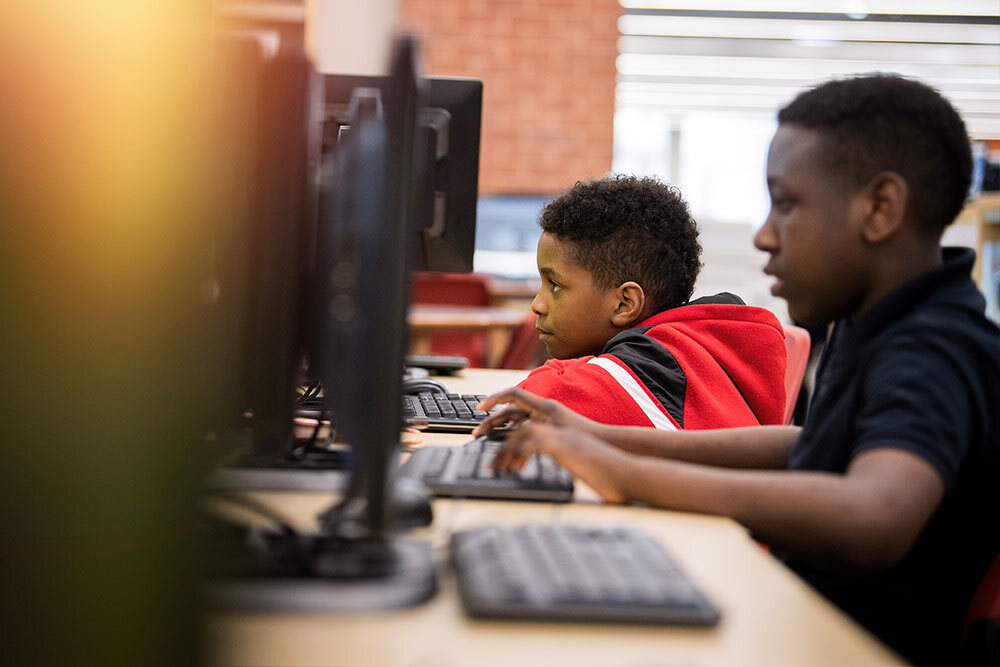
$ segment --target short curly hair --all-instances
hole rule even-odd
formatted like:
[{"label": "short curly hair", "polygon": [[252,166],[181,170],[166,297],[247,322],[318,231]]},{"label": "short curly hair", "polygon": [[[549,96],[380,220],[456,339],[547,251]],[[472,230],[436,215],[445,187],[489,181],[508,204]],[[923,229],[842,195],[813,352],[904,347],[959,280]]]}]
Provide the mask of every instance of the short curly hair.
[{"label": "short curly hair", "polygon": [[957,111],[939,92],[923,83],[896,75],[878,73],[846,79],[834,80],[802,93],[778,113],[778,123],[814,129],[823,134],[828,164],[847,187],[861,188],[880,172],[891,171],[903,176],[909,187],[907,207],[917,227],[929,235],[939,236],[958,214],[964,204],[971,184],[972,152],[965,125]]},{"label": "short curly hair", "polygon": [[572,260],[588,271],[598,289],[608,289],[633,280],[642,287],[655,312],[682,305],[690,298],[701,267],[700,257],[702,249],[698,239],[698,227],[678,189],[651,177],[613,175],[604,178],[577,183],[545,207],[539,219],[540,228],[566,247]]}]

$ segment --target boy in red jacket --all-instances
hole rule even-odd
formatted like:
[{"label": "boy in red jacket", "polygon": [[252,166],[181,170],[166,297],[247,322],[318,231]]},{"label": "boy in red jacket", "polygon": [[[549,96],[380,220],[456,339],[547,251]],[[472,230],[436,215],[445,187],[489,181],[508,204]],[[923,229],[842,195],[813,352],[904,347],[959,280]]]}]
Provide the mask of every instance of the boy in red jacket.
[{"label": "boy in red jacket", "polygon": [[785,351],[782,326],[768,310],[744,305],[738,297],[725,293],[688,302],[701,265],[697,226],[678,191],[652,178],[618,176],[577,184],[547,206],[541,216],[537,257],[542,286],[532,303],[540,338],[553,359],[531,373],[519,386],[536,395],[554,399],[574,411],[604,424],[654,427],[666,430],[715,428],[780,423],[783,414]]}]

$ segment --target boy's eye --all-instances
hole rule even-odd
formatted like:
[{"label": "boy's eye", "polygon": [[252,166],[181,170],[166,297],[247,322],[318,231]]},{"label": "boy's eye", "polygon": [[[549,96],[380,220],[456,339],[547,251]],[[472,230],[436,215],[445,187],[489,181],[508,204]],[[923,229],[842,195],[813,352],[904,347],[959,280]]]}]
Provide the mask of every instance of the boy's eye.
[{"label": "boy's eye", "polygon": [[549,282],[550,290],[551,292],[555,293],[563,289],[563,287],[559,284],[551,281]]},{"label": "boy's eye", "polygon": [[787,213],[791,209],[792,205],[792,201],[787,198],[773,198],[771,203],[772,209],[780,213]]}]

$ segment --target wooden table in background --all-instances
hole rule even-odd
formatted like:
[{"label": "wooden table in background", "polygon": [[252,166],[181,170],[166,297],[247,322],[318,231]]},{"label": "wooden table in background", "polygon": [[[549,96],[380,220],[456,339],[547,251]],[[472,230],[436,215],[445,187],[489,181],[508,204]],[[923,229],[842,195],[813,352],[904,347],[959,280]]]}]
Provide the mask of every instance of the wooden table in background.
[{"label": "wooden table in background", "polygon": [[530,309],[530,305],[538,290],[542,286],[539,278],[518,279],[494,277],[489,280],[488,288],[492,301],[491,305],[507,307],[522,307]]},{"label": "wooden table in background", "polygon": [[409,352],[416,354],[431,354],[431,335],[436,332],[451,331],[485,332],[487,336],[487,364],[492,367],[498,366],[510,342],[513,333],[525,320],[529,313],[525,310],[497,307],[414,304],[410,308],[408,319],[410,334]]}]

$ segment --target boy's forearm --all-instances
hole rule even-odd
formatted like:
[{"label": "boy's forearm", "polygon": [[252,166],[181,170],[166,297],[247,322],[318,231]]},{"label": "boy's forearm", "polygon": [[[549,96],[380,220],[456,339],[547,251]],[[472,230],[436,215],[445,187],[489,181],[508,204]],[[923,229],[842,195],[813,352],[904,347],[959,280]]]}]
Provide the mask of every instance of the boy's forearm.
[{"label": "boy's forearm", "polygon": [[[661,461],[630,457],[628,463],[617,470],[612,488],[625,499],[675,509],[728,516],[750,529],[756,538],[788,554],[818,565],[855,569],[876,569],[888,566],[904,553],[920,528],[907,525],[909,517],[933,511],[925,508],[899,514],[899,500],[885,493],[885,489],[901,488],[897,483],[871,484],[844,475],[816,472],[726,470],[672,461]],[[929,482],[923,497],[930,499],[944,490]],[[910,477],[916,482],[920,474]]]},{"label": "boy's forearm", "polygon": [[[507,446],[514,458],[537,452],[549,454],[609,502],[637,501],[653,506],[732,517],[750,529],[756,537],[788,553],[816,564],[855,569],[878,569],[890,566],[905,554],[943,497],[945,486],[939,472],[924,458],[898,447],[887,445],[864,452],[853,459],[845,474],[806,471],[739,469],[636,455],[599,439],[592,432],[529,423],[509,436]],[[670,433],[677,441],[706,444],[711,432]],[[741,446],[748,450],[761,447],[766,439],[752,434],[749,428]],[[787,437],[795,429],[776,429],[775,443]]]},{"label": "boy's forearm", "polygon": [[[730,470],[692,465],[681,462],[632,459],[629,470],[616,479],[621,495],[629,500],[675,509],[731,517],[752,531],[755,537],[783,551],[791,550],[813,562],[818,558],[828,558],[835,562],[843,562],[843,558],[836,552],[842,544],[836,535],[848,536],[850,531],[836,528],[835,518],[852,515],[845,505],[841,511],[832,511],[831,507],[838,506],[837,494],[823,488],[826,475],[812,473],[800,475],[784,472]],[[802,553],[811,549],[816,553]]]},{"label": "boy's forearm", "polygon": [[601,424],[593,429],[594,435],[628,452],[642,456],[671,459],[705,465],[735,468],[770,469],[783,469],[787,467],[790,453],[800,431],[800,427],[786,426],[766,426],[710,430],[670,432],[638,427],[615,427]]}]

